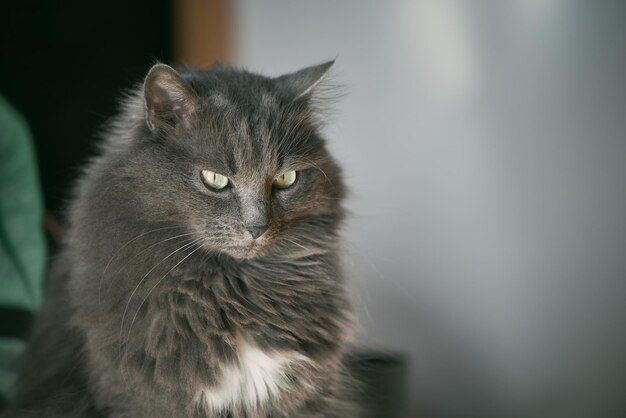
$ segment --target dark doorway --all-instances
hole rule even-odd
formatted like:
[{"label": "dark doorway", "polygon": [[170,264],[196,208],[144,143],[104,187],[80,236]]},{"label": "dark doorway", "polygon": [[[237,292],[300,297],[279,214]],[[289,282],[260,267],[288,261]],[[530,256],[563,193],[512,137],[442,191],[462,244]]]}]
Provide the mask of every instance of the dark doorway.
[{"label": "dark doorway", "polygon": [[156,60],[171,61],[171,5],[169,0],[109,0],[105,2],[24,0],[5,3],[0,10],[0,91],[26,118],[31,128],[36,147],[40,172],[47,210],[58,214],[69,194],[72,182],[85,159],[94,152],[93,143],[98,130],[115,111],[122,90],[140,81],[147,70]]}]

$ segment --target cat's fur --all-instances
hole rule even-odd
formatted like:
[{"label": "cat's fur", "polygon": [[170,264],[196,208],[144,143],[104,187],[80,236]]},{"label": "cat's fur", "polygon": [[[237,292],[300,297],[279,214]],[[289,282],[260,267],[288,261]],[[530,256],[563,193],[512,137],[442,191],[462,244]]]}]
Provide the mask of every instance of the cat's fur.
[{"label": "cat's fur", "polygon": [[[338,166],[327,152],[319,130],[319,83],[331,66],[331,62],[273,79],[223,66],[179,72],[159,63],[149,73],[144,84],[131,95],[105,135],[101,155],[90,162],[79,181],[68,215],[68,236],[53,266],[44,307],[36,324],[16,398],[6,416],[87,417],[355,417],[341,368],[344,345],[349,334],[351,310],[342,282],[338,253],[338,229],[344,216],[341,204],[345,191]],[[200,171],[207,168],[231,178],[230,187],[214,192],[202,182]],[[272,188],[272,179],[290,169],[298,170],[297,182],[286,190]],[[267,231],[255,241],[245,227],[267,223]]]}]

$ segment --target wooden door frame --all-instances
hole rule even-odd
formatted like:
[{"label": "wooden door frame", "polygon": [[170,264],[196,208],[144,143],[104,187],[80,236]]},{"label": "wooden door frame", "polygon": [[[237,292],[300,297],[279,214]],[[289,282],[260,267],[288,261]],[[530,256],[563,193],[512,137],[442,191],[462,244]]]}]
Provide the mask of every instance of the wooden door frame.
[{"label": "wooden door frame", "polygon": [[224,63],[230,63],[232,59],[232,12],[233,2],[228,0],[172,0],[173,27],[172,54],[175,64],[191,66],[206,67],[217,61]]}]

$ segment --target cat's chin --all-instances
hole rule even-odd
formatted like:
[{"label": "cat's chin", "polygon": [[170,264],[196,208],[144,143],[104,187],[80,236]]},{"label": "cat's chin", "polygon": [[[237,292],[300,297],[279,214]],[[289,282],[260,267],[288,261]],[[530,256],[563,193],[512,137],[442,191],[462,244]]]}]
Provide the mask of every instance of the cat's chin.
[{"label": "cat's chin", "polygon": [[255,258],[259,255],[260,251],[261,250],[249,250],[241,249],[239,250],[232,251],[228,251],[228,254],[232,256],[233,258],[238,259],[247,260]]},{"label": "cat's chin", "polygon": [[250,241],[245,244],[240,246],[233,246],[224,249],[221,251],[236,259],[248,260],[255,258],[260,255],[265,247],[266,246],[256,241]]}]

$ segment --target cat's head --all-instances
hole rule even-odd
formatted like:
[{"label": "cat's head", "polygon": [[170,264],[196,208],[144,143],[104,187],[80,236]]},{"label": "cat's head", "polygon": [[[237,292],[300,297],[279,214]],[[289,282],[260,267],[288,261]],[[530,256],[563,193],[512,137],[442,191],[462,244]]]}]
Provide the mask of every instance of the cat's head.
[{"label": "cat's head", "polygon": [[319,130],[321,103],[319,99],[321,83],[334,62],[329,62],[275,78],[270,78],[222,66],[178,72],[164,64],[157,64],[150,70],[143,85],[143,118],[129,175],[142,183],[136,190],[143,215],[154,221],[176,222],[186,227],[197,236],[205,249],[239,258],[252,258],[264,253],[288,249],[314,253],[324,247],[324,241],[333,239],[335,225],[341,217],[340,201],[344,193],[340,171],[326,149]]}]

